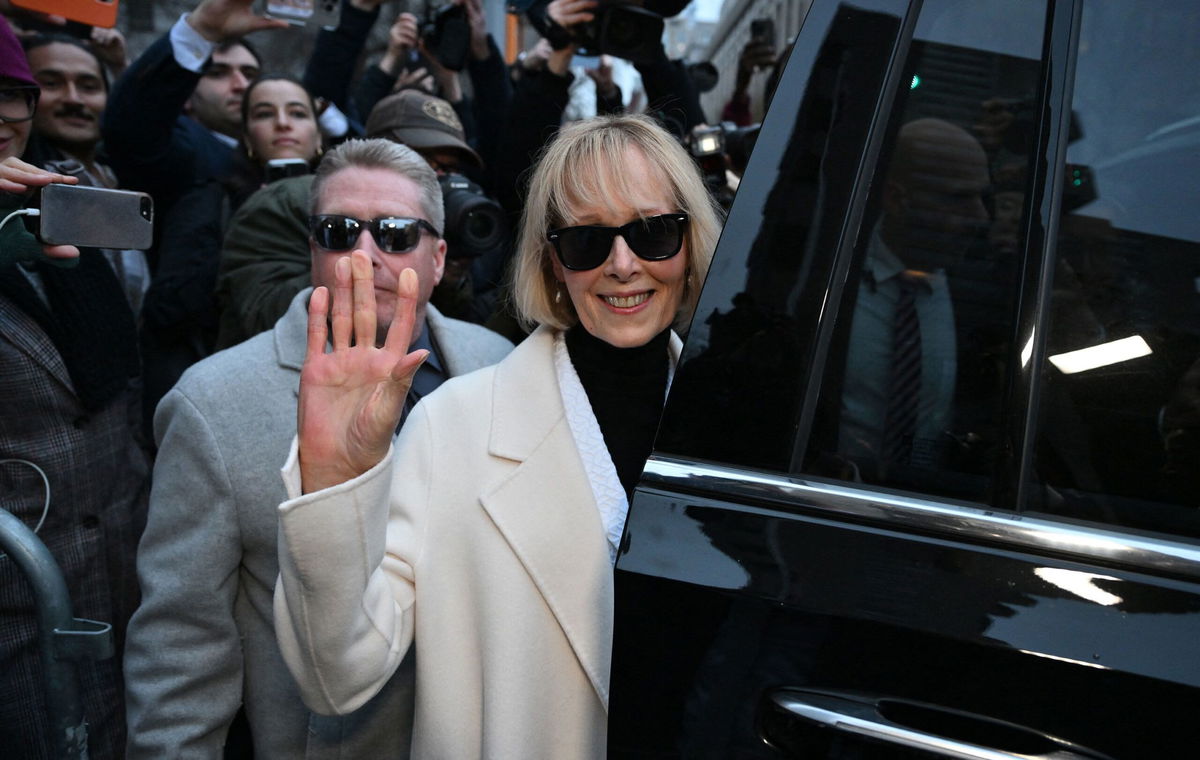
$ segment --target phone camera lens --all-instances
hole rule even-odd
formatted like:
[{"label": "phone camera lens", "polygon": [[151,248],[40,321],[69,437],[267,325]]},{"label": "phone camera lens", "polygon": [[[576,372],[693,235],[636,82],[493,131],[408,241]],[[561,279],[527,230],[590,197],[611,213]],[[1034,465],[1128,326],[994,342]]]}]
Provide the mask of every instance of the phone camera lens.
[{"label": "phone camera lens", "polygon": [[140,214],[148,221],[153,221],[153,205],[152,200],[149,196],[141,198],[140,204]]}]

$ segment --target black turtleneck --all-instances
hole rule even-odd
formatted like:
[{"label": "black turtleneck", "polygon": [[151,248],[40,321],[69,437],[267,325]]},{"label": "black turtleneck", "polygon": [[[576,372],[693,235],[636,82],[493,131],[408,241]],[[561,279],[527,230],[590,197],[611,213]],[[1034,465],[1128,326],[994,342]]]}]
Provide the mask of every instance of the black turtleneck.
[{"label": "black turtleneck", "polygon": [[585,390],[626,495],[630,497],[651,451],[664,403],[669,369],[668,350],[670,331],[665,330],[643,346],[631,348],[617,348],[593,336],[578,324],[566,332],[566,344],[570,358]]}]

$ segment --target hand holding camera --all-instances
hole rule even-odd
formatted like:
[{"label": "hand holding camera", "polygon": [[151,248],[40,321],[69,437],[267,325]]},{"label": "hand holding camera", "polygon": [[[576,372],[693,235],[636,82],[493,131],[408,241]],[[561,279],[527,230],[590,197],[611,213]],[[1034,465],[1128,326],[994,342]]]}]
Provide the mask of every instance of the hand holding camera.
[{"label": "hand holding camera", "polygon": [[585,73],[595,82],[597,92],[601,97],[612,98],[619,94],[619,89],[614,79],[612,58],[607,55],[601,55],[597,67],[586,69]]},{"label": "hand holding camera", "polygon": [[755,71],[769,69],[775,65],[776,59],[774,44],[759,37],[752,37],[742,50],[739,60],[735,88],[737,92],[744,92],[748,87],[752,76]]},{"label": "hand holding camera", "polygon": [[488,34],[485,16],[482,5],[482,0],[455,0],[465,8],[466,16],[470,30],[470,45],[472,57],[476,60],[484,60],[489,57],[490,51],[487,39]]},{"label": "hand holding camera", "polygon": [[418,26],[417,18],[413,14],[405,12],[400,14],[389,29],[387,48],[380,62],[380,68],[389,73],[394,74],[405,68],[419,43]]},{"label": "hand holding camera", "polygon": [[556,49],[560,50],[572,45],[585,55],[609,54],[638,64],[653,61],[664,56],[661,41],[665,26],[664,17],[626,0],[618,0],[602,3],[595,0],[554,0],[542,8],[536,3],[527,11],[531,20]]},{"label": "hand holding camera", "polygon": [[594,21],[595,17],[594,9],[600,4],[595,0],[553,0],[547,7],[547,14],[552,21],[565,29],[583,23]]}]

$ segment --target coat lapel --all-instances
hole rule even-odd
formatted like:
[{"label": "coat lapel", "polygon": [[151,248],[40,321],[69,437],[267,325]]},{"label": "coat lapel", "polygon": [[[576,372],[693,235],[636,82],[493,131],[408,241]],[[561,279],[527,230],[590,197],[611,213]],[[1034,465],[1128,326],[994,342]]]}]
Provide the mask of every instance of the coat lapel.
[{"label": "coat lapel", "polygon": [[62,358],[54,344],[35,320],[6,298],[0,296],[0,322],[6,323],[3,330],[4,335],[20,350],[26,354],[49,374],[74,394],[74,389],[68,371]]},{"label": "coat lapel", "polygon": [[[284,316],[277,322],[274,333],[277,363],[281,367],[294,370],[298,373],[301,371],[307,349],[307,309],[308,301],[312,288],[306,288],[294,298]],[[299,374],[295,374],[293,392],[297,397],[299,390]]]},{"label": "coat lapel", "polygon": [[494,389],[494,409],[490,445],[492,455],[520,462],[514,473],[481,498],[482,505],[529,574],[559,624],[603,705],[607,708],[612,634],[613,578],[600,517],[578,453],[565,418],[553,362],[553,332],[542,327],[514,350],[497,368]]}]

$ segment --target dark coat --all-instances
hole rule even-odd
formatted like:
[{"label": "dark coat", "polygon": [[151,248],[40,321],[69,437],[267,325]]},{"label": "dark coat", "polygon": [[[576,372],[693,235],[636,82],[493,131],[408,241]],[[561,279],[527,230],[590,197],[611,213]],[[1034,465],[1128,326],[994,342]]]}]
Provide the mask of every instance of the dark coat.
[{"label": "dark coat", "polygon": [[210,179],[224,179],[232,173],[235,151],[198,122],[182,114],[184,106],[201,78],[200,74],[183,68],[174,59],[169,36],[164,36],[151,45],[128,69],[114,85],[108,99],[102,123],[102,132],[109,161],[124,188],[147,192],[154,198],[156,217],[163,220],[184,192]]},{"label": "dark coat", "polygon": [[[126,624],[138,601],[134,556],[145,516],[149,485],[149,460],[135,435],[140,422],[139,398],[133,385],[96,410],[88,412],[76,392],[64,361],[42,327],[6,296],[0,294],[0,460],[21,459],[37,464],[49,479],[50,501],[46,519],[38,534],[63,571],[76,617],[114,623],[118,656],[99,662],[83,663],[80,670],[92,758],[120,758],[123,754],[125,727],[120,655]],[[9,557],[0,555],[0,746],[6,756],[40,758],[49,752],[35,613],[28,583]],[[0,505],[33,528],[44,510],[45,489],[39,473],[27,464],[0,463]],[[11,269],[6,276],[21,276]]]}]

